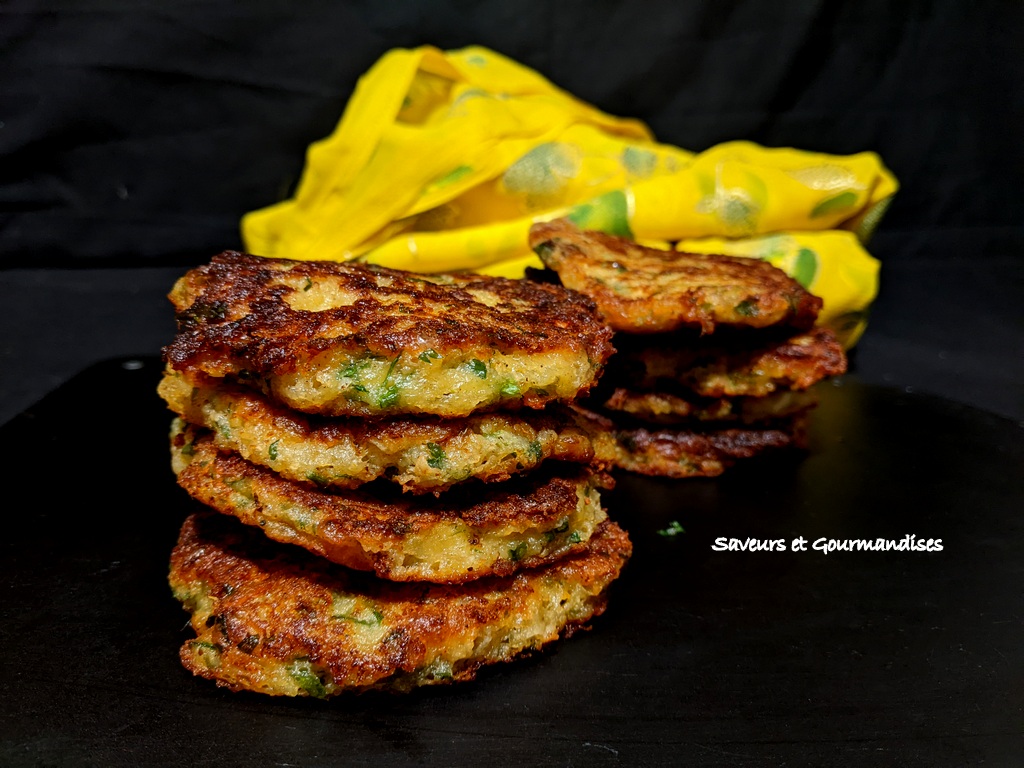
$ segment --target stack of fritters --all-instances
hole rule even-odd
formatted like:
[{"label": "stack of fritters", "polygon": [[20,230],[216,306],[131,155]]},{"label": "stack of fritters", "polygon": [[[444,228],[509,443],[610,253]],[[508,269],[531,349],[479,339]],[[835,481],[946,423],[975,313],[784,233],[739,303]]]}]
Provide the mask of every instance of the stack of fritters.
[{"label": "stack of fritters", "polygon": [[752,457],[768,449],[804,446],[807,413],[816,403],[808,388],[822,378],[846,372],[846,357],[831,331],[814,326],[822,302],[776,267],[755,259],[683,253],[646,247],[625,238],[580,229],[565,219],[534,225],[530,237],[531,245],[564,286],[591,297],[615,332],[616,351],[599,386],[589,394],[579,422],[591,435],[598,460],[641,474],[681,477],[717,475],[738,459]]},{"label": "stack of fritters", "polygon": [[505,660],[568,633],[603,611],[607,588],[631,553],[627,536],[604,514],[598,491],[611,481],[593,466],[592,442],[566,406],[593,387],[612,351],[611,334],[589,299],[558,286],[469,275],[417,275],[355,264],[286,261],[227,252],[180,278],[169,295],[177,311],[179,333],[164,351],[166,372],[158,390],[173,411],[172,461],[180,486],[208,509],[188,519],[172,558],[170,584],[190,612],[197,639],[185,643],[180,653],[186,668],[226,686],[275,694],[324,696],[348,689],[393,688],[471,678],[482,664]]}]

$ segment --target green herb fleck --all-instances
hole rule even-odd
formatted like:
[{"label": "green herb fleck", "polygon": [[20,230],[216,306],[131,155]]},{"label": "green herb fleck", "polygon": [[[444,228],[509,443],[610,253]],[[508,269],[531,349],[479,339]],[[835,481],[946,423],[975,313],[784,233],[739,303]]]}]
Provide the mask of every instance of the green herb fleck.
[{"label": "green herb fleck", "polygon": [[218,669],[221,665],[221,654],[223,650],[221,646],[216,644],[198,640],[194,640],[190,642],[190,647],[196,650],[204,665],[209,669]]},{"label": "green herb fleck", "polygon": [[444,449],[432,442],[427,442],[427,446],[428,457],[427,462],[428,466],[434,469],[440,469],[444,467],[446,459],[446,455]]},{"label": "green herb fleck", "polygon": [[308,659],[301,658],[293,661],[287,668],[288,673],[303,691],[314,698],[324,698],[326,694],[326,689],[322,681],[314,671]]},{"label": "green herb fleck", "polygon": [[377,398],[377,408],[384,409],[391,407],[398,401],[399,395],[399,388],[397,384],[390,384],[382,389]]},{"label": "green herb fleck", "polygon": [[277,460],[279,455],[278,448],[279,440],[275,440],[268,446],[268,453],[270,460],[275,461]]},{"label": "green herb fleck", "polygon": [[567,517],[562,519],[556,527],[551,529],[545,533],[545,538],[547,542],[553,541],[557,534],[565,533],[569,528],[569,519]]},{"label": "green herb fleck", "polygon": [[346,621],[363,626],[380,626],[384,617],[382,612],[376,608],[372,608],[370,614],[370,618],[361,618],[351,614],[336,614],[332,615],[333,619]]},{"label": "green herb fleck", "polygon": [[616,435],[616,439],[619,445],[621,445],[628,453],[635,453],[638,449],[636,438],[627,432],[624,432]]},{"label": "green herb fleck", "polygon": [[668,538],[674,537],[674,536],[685,533],[685,530],[677,520],[673,520],[667,527],[656,532],[659,535]]},{"label": "green herb fleck", "polygon": [[539,461],[542,457],[543,453],[541,445],[538,440],[532,440],[527,447],[527,454],[530,459],[535,462]]},{"label": "green herb fleck", "polygon": [[516,396],[521,394],[521,390],[518,384],[513,379],[509,379],[501,384],[500,390],[501,394],[507,396]]},{"label": "green herb fleck", "polygon": [[517,544],[509,550],[509,559],[513,562],[519,562],[527,553],[527,544],[525,541],[517,543]]},{"label": "green herb fleck", "polygon": [[398,384],[390,381],[391,377],[400,358],[400,354],[391,362],[379,389],[377,390],[376,404],[379,409],[385,409],[397,404],[400,389]]},{"label": "green herb fleck", "polygon": [[453,680],[454,676],[451,664],[446,660],[442,659],[438,659],[424,670],[424,674],[427,679],[442,680]]},{"label": "green herb fleck", "polygon": [[756,299],[745,299],[735,306],[736,313],[745,317],[755,317],[760,313],[757,304]]},{"label": "green herb fleck", "polygon": [[225,480],[225,484],[233,490],[241,495],[250,501],[252,501],[254,496],[251,484],[248,478],[235,478],[231,479]]},{"label": "green herb fleck", "polygon": [[574,544],[580,543],[582,540],[582,536],[579,531],[573,531],[568,538],[569,543]]},{"label": "green herb fleck", "polygon": [[216,301],[209,303],[194,302],[191,307],[180,314],[179,321],[184,328],[193,328],[208,322],[215,322],[223,320],[227,317],[228,307],[226,303],[221,301]]},{"label": "green herb fleck", "polygon": [[310,290],[313,286],[313,282],[310,277],[307,276],[303,285],[301,289],[305,292]]},{"label": "green herb fleck", "polygon": [[314,471],[307,474],[307,479],[321,487],[325,486],[329,484],[329,479],[323,475],[315,471]]},{"label": "green herb fleck", "polygon": [[337,374],[339,378],[355,378],[359,376],[367,366],[368,362],[365,360],[353,360],[340,369]]},{"label": "green herb fleck", "polygon": [[485,363],[478,359],[471,359],[467,365],[468,365],[475,375],[482,379],[486,379],[487,375],[487,368]]},{"label": "green herb fleck", "polygon": [[430,363],[432,360],[441,358],[440,356],[434,349],[428,349],[423,352],[421,352],[418,356],[420,360],[426,363]]}]

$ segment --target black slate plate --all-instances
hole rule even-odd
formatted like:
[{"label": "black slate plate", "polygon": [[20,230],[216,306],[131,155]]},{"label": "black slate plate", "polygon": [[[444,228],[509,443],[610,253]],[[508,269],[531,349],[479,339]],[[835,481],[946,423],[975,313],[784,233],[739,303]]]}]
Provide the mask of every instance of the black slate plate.
[{"label": "black slate plate", "polygon": [[[635,557],[614,589],[609,610],[592,628],[529,659],[487,670],[474,683],[399,696],[370,694],[321,702],[229,693],[191,676],[178,664],[177,648],[188,635],[185,614],[170,595],[164,576],[179,524],[194,506],[172,480],[165,437],[170,416],[155,393],[160,364],[145,360],[110,360],[90,368],[0,429],[0,460],[6,482],[0,569],[0,765],[293,765],[528,765],[532,766],[617,765],[1024,765],[1024,541],[1020,517],[1024,502],[1024,430],[1017,424],[949,401],[860,385],[852,377],[822,388],[809,455],[748,464],[718,479],[674,482],[623,476],[605,504],[635,540]],[[941,539],[942,551],[822,552],[812,549],[815,540],[898,539]],[[786,552],[714,551],[717,538],[784,539]],[[809,541],[805,553],[788,550],[797,535]],[[685,532],[662,535],[676,521]]]}]

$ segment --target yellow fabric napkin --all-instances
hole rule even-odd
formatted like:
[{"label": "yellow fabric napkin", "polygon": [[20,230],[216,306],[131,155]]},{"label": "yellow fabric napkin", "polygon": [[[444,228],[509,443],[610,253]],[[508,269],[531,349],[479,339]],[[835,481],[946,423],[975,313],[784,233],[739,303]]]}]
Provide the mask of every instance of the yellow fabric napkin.
[{"label": "yellow fabric napkin", "polygon": [[897,181],[873,152],[839,156],[733,141],[696,153],[655,141],[650,129],[639,120],[610,116],[557,87],[536,72],[493,51],[477,46],[448,52],[425,46],[388,51],[360,80],[334,133],[309,147],[304,173],[292,198],[242,217],[242,235],[246,250],[259,255],[297,259],[361,260],[421,272],[468,270],[519,278],[529,266],[542,266],[527,244],[528,228],[537,221],[566,215],[582,226],[693,250],[766,258],[787,271],[825,301],[820,321],[835,328],[850,347],[864,329],[866,312],[877,291],[878,264],[862,247],[897,189]]}]

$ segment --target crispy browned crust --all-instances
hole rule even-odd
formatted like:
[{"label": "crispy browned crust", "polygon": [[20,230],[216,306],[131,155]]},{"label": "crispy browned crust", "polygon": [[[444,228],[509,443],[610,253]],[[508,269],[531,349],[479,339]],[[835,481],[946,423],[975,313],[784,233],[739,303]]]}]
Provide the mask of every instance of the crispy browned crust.
[{"label": "crispy browned crust", "polygon": [[794,336],[756,341],[732,338],[732,343],[724,345],[716,343],[714,337],[702,343],[686,337],[632,338],[616,337],[620,349],[606,372],[607,382],[638,390],[657,391],[673,386],[682,387],[704,397],[764,396],[780,389],[804,390],[826,377],[844,374],[847,368],[846,355],[830,329],[820,327]]},{"label": "crispy browned crust", "polygon": [[811,392],[783,390],[761,397],[703,398],[692,396],[683,396],[662,392],[641,392],[619,387],[615,389],[603,402],[604,410],[619,412],[642,421],[659,424],[668,424],[717,422],[736,423],[748,425],[788,418],[804,412],[815,406],[817,399]]},{"label": "crispy browned crust", "polygon": [[594,442],[596,456],[607,465],[638,474],[676,478],[718,476],[738,460],[751,458],[772,450],[806,447],[806,413],[774,426],[762,428],[731,428],[706,431],[669,427],[650,429],[632,424],[620,424],[614,420],[577,407],[582,424],[586,424]]},{"label": "crispy browned crust", "polygon": [[171,557],[169,580],[175,595],[191,614],[196,638],[183,643],[181,661],[192,672],[234,690],[251,690],[273,695],[308,695],[324,697],[347,691],[386,688],[402,690],[415,686],[472,679],[484,664],[507,661],[568,634],[605,610],[607,586],[617,577],[632,552],[628,536],[612,522],[606,522],[584,550],[544,567],[501,579],[485,579],[458,586],[390,583],[332,565],[323,560],[273,543],[220,515],[198,514],[186,519]]},{"label": "crispy browned crust", "polygon": [[524,410],[475,414],[460,419],[403,416],[371,420],[312,416],[283,407],[255,391],[202,375],[190,381],[168,372],[158,386],[158,392],[172,410],[191,423],[211,430],[218,445],[289,479],[317,486],[351,489],[383,477],[414,493],[439,493],[460,482],[472,479],[488,482],[502,481],[552,460],[588,463],[594,458],[590,440],[558,405],[543,411]]},{"label": "crispy browned crust", "polygon": [[[372,265],[272,259],[229,251],[214,257],[209,264],[191,270],[176,282],[169,296],[177,311],[178,334],[163,352],[165,361],[176,371],[255,379],[301,373],[310,362],[325,353],[350,353],[354,356],[388,358],[404,355],[403,365],[417,365],[417,356],[457,351],[463,357],[487,360],[496,354],[514,355],[569,351],[594,369],[594,380],[612,351],[610,330],[599,318],[591,300],[558,286],[478,275],[417,275]],[[522,392],[522,403],[537,408],[554,398],[543,392]],[[369,415],[367,408],[353,408],[353,415]]]},{"label": "crispy browned crust", "polygon": [[606,321],[617,331],[632,333],[661,333],[685,327],[699,327],[703,333],[711,333],[718,324],[761,328],[778,324],[805,330],[813,325],[823,302],[782,271],[761,260],[720,255],[691,254],[645,247],[629,239],[594,231],[582,231],[565,218],[532,225],[528,242],[548,267],[558,273],[563,285],[593,298]]},{"label": "crispy browned crust", "polygon": [[611,479],[588,469],[573,468],[567,476],[539,470],[515,481],[468,490],[455,488],[440,497],[346,491],[327,493],[285,479],[234,454],[218,450],[209,432],[188,427],[172,433],[172,452],[179,485],[198,501],[260,529],[272,539],[301,546],[329,560],[358,570],[372,570],[385,579],[457,583],[489,575],[507,575],[521,569],[538,566],[580,549],[606,515],[600,504],[597,488],[611,486]]}]

